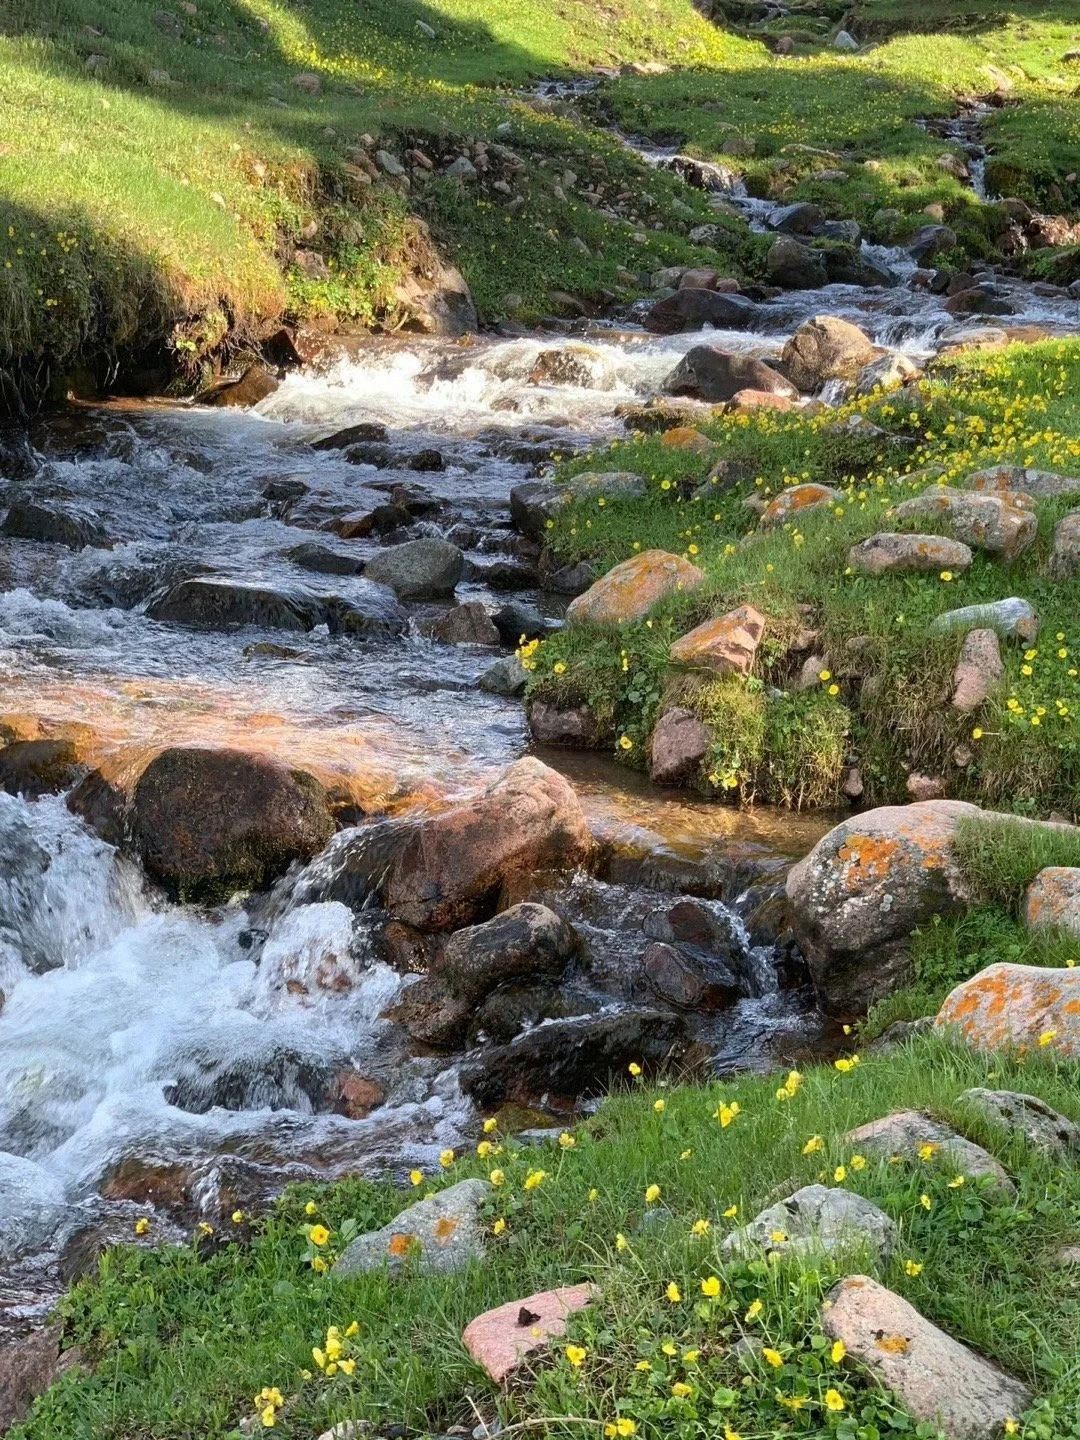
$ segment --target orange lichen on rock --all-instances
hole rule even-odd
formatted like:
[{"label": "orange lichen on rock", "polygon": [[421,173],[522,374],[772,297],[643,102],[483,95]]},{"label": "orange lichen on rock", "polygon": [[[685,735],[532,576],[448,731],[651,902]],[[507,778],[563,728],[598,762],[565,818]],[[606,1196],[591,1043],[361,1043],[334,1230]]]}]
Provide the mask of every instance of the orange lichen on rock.
[{"label": "orange lichen on rock", "polygon": [[1045,1048],[1069,1057],[1080,1055],[1080,969],[1055,969],[1009,964],[996,964],[960,985],[948,996],[934,1023],[940,1028],[955,1027],[967,1042],[981,1050]]},{"label": "orange lichen on rock", "polygon": [[566,613],[569,623],[620,624],[643,618],[659,600],[679,590],[691,590],[701,584],[705,578],[701,570],[682,557],[660,550],[648,550],[635,555],[617,565],[570,604]]}]

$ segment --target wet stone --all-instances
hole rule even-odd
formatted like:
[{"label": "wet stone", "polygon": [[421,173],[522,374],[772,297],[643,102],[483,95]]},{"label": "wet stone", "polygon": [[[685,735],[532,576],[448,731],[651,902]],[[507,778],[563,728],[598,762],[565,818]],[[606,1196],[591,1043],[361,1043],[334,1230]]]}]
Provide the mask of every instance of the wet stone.
[{"label": "wet stone", "polygon": [[528,673],[516,656],[503,657],[482,674],[478,682],[480,688],[490,693],[510,698],[523,694],[528,681]]},{"label": "wet stone", "polygon": [[464,560],[461,550],[443,540],[433,538],[410,541],[377,553],[367,564],[365,574],[370,580],[389,585],[400,598],[413,600],[444,598],[452,594],[462,575]]},{"label": "wet stone", "polygon": [[308,542],[295,547],[285,553],[285,558],[298,567],[311,572],[344,575],[360,575],[364,570],[364,561],[360,557],[348,554],[314,542]]},{"label": "wet stone", "polygon": [[344,449],[351,445],[361,442],[387,443],[389,436],[386,426],[375,422],[363,422],[336,431],[312,443],[312,449],[319,451],[338,449]]},{"label": "wet stone", "polygon": [[109,548],[113,543],[94,514],[74,507],[42,504],[28,500],[14,500],[10,506],[0,528],[0,535],[37,542],[58,544],[73,550],[88,548]]},{"label": "wet stone", "polygon": [[71,740],[57,739],[15,741],[0,750],[0,788],[11,794],[21,794],[29,798],[61,792],[71,787],[82,772],[76,745]]}]

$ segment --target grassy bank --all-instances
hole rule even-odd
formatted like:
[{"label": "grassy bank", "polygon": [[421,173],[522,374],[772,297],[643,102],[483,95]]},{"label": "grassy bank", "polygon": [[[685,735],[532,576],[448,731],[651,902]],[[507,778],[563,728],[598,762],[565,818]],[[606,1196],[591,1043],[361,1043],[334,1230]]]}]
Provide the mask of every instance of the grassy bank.
[{"label": "grassy bank", "polygon": [[[648,1437],[874,1437],[935,1432],[912,1421],[860,1368],[833,1356],[820,1330],[820,1300],[845,1263],[731,1262],[720,1253],[725,1235],[779,1195],[820,1179],[858,1191],[885,1209],[901,1227],[901,1246],[880,1277],[938,1324],[1033,1384],[1038,1403],[1017,1432],[1028,1440],[1064,1440],[1077,1434],[1080,1381],[1074,1272],[1050,1259],[1056,1248],[1076,1239],[1080,1169],[1051,1162],[977,1117],[959,1097],[967,1087],[986,1084],[1036,1093],[1075,1119],[1078,1072],[1047,1051],[1022,1066],[977,1057],[929,1036],[853,1067],[813,1066],[780,1098],[775,1077],[744,1078],[722,1085],[649,1088],[632,1080],[593,1119],[571,1130],[568,1148],[521,1149],[497,1133],[486,1137],[495,1154],[463,1156],[413,1190],[358,1182],[292,1191],[272,1217],[181,1248],[113,1250],[64,1304],[65,1344],[79,1344],[84,1368],[68,1373],[13,1433],[17,1440],[231,1437],[244,1417],[257,1421],[263,1387],[282,1393],[273,1431],[308,1438],[349,1417],[422,1435],[495,1418],[540,1435],[593,1437],[622,1422],[621,1434]],[[497,1167],[505,1178],[488,1203],[489,1256],[461,1276],[388,1279],[381,1273],[340,1280],[312,1273],[306,1228],[325,1224],[331,1255],[347,1220],[366,1228],[384,1223],[422,1191]],[[568,1357],[560,1345],[502,1394],[468,1361],[459,1333],[474,1314],[546,1287],[585,1280],[598,1286],[597,1306],[574,1321],[569,1339],[585,1353]],[[863,1160],[842,1137],[856,1125],[909,1106],[926,1109],[995,1151],[1018,1182],[1013,1205],[932,1160],[901,1165]],[[332,1324],[345,1333],[354,1320],[359,1328],[346,1342],[352,1372],[328,1378],[311,1359]]]},{"label": "grassy bank", "polygon": [[[978,553],[969,572],[863,578],[848,571],[848,548],[873,533],[897,529],[893,507],[941,477],[957,482],[976,468],[1007,461],[1075,474],[1080,453],[1080,344],[1070,340],[966,356],[940,366],[916,387],[857,400],[843,410],[811,416],[758,411],[722,415],[700,428],[714,444],[703,453],[668,447],[661,436],[634,436],[567,468],[633,470],[649,478],[649,493],[641,501],[576,502],[563,508],[548,535],[565,559],[590,558],[601,571],[645,548],[684,554],[704,571],[707,583],[664,600],[648,618],[612,632],[581,624],[550,638],[531,655],[530,691],[561,704],[588,703],[626,764],[641,766],[657,715],[674,702],[694,709],[714,728],[715,744],[699,783],[709,794],[805,805],[836,803],[848,759],[857,754],[868,804],[904,799],[910,771],[945,777],[949,793],[993,807],[1044,815],[1055,809],[1073,815],[1080,772],[1080,641],[1072,584],[1050,580],[1045,569],[1055,523],[1076,502],[1040,501],[1038,541],[1013,562]],[[931,635],[932,621],[946,610],[1012,596],[1030,599],[1043,623],[1037,645],[1003,642],[1007,687],[978,712],[964,715],[948,703],[962,637]],[[668,664],[669,643],[702,619],[750,602],[766,615],[769,626],[749,680],[703,677]],[[797,481],[827,482],[841,491],[836,502],[765,533],[744,503],[747,496],[771,497]],[[808,649],[792,647],[808,627],[825,664],[799,688]],[[719,462],[725,474],[715,489],[704,481]],[[849,423],[858,415],[872,427],[865,434]],[[934,530],[934,522],[923,520],[900,528]]]}]

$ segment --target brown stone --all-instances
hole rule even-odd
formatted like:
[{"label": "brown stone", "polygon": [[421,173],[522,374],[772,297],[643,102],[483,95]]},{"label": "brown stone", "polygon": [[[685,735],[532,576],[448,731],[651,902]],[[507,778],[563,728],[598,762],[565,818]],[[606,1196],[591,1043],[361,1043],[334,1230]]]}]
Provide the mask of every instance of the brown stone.
[{"label": "brown stone", "polygon": [[1026,1054],[1046,1047],[1053,1055],[1080,1056],[1080,969],[1055,969],[1004,963],[992,965],[956,988],[949,994],[934,1023],[939,1028],[953,1027],[972,1046],[983,1051],[1011,1050]]},{"label": "brown stone", "polygon": [[683,558],[660,550],[647,550],[633,556],[617,565],[569,605],[567,612],[568,623],[619,624],[645,617],[658,601],[677,590],[691,590],[701,584],[705,578],[701,570]]},{"label": "brown stone", "polygon": [[463,1333],[463,1343],[474,1359],[496,1383],[502,1383],[524,1359],[565,1334],[569,1315],[588,1306],[596,1296],[594,1287],[584,1284],[534,1294],[519,1300],[515,1300],[480,1315],[470,1322]]},{"label": "brown stone", "polygon": [[970,548],[959,541],[935,535],[919,534],[879,533],[851,547],[847,557],[847,565],[858,574],[875,577],[891,574],[922,573],[941,571],[960,573],[969,569],[973,558]]},{"label": "brown stone", "polygon": [[656,784],[677,784],[691,777],[698,771],[710,748],[712,741],[711,731],[693,712],[681,707],[673,707],[662,715],[655,728],[650,742],[649,769],[650,776]]},{"label": "brown stone", "polygon": [[1080,867],[1051,866],[1042,869],[1029,886],[1024,899],[1024,922],[1029,929],[1054,928],[1065,930],[1080,937]]},{"label": "brown stone", "polygon": [[798,515],[838,503],[842,498],[840,492],[828,486],[815,482],[810,482],[786,488],[768,502],[761,518],[761,526],[766,527],[776,526]]},{"label": "brown stone", "polygon": [[946,787],[943,777],[929,775],[918,772],[912,772],[907,776],[905,788],[914,801],[928,801],[943,798]]},{"label": "brown stone", "polygon": [[707,453],[715,449],[715,443],[696,428],[685,426],[678,426],[664,432],[661,443],[666,448],[687,451],[694,453]]},{"label": "brown stone", "polygon": [[742,606],[724,615],[705,622],[674,642],[670,648],[669,659],[674,663],[711,670],[719,674],[749,675],[765,629],[766,618],[752,606]]},{"label": "brown stone", "polygon": [[896,518],[901,521],[935,518],[945,523],[954,538],[970,546],[1013,559],[1030,547],[1038,534],[1038,518],[1026,497],[1011,492],[995,494],[958,490],[936,484],[922,494],[900,504],[895,511]]},{"label": "brown stone", "polygon": [[13,742],[0,749],[0,788],[11,794],[21,794],[31,798],[57,793],[71,787],[80,775],[78,748],[73,741],[64,739],[38,739]]},{"label": "brown stone", "polygon": [[563,703],[537,696],[528,706],[528,720],[533,739],[542,744],[583,749],[605,748],[614,739],[608,727],[601,724],[589,705],[585,701],[575,704]]},{"label": "brown stone", "polygon": [[855,380],[862,368],[880,358],[885,352],[854,324],[834,316],[822,315],[803,323],[785,345],[779,367],[800,391],[818,390],[830,379]]},{"label": "brown stone", "polygon": [[795,408],[795,400],[785,395],[754,389],[741,389],[730,400],[730,408],[737,410],[768,409],[780,411],[789,411]]},{"label": "brown stone", "polygon": [[106,1199],[127,1201],[139,1205],[149,1205],[172,1211],[182,1210],[192,1203],[192,1168],[181,1162],[156,1161],[136,1156],[128,1156],[121,1160],[110,1172],[100,1187],[100,1192]]},{"label": "brown stone", "polygon": [[886,1389],[894,1392],[914,1420],[938,1425],[948,1440],[997,1440],[1003,1433],[1006,1420],[1020,1418],[1033,1399],[1025,1386],[927,1321],[909,1302],[865,1275],[852,1275],[834,1288],[822,1313],[823,1328],[831,1340],[844,1342],[849,1361],[869,1367]]},{"label": "brown stone", "polygon": [[480,601],[469,601],[454,607],[438,618],[432,628],[432,637],[446,644],[493,646],[499,644],[499,634],[485,606]]},{"label": "brown stone", "polygon": [[77,1352],[71,1351],[62,1357],[60,1347],[60,1326],[50,1325],[0,1345],[0,1435],[27,1417],[35,1399],[49,1388],[64,1370],[77,1360]]},{"label": "brown stone", "polygon": [[385,1101],[385,1091],[377,1082],[352,1070],[342,1070],[335,1078],[328,1096],[329,1104],[334,1113],[356,1120],[365,1118],[371,1111],[378,1108]]},{"label": "brown stone", "polygon": [[999,636],[995,630],[987,628],[978,628],[968,632],[963,641],[959,659],[954,672],[952,704],[959,711],[968,712],[976,709],[1000,689],[1005,679],[1005,668],[1001,657]]}]

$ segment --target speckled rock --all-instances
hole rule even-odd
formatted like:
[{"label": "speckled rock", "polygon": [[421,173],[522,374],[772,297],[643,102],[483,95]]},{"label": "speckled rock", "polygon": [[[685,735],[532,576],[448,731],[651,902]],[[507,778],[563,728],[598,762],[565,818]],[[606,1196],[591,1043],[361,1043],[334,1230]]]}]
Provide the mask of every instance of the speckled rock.
[{"label": "speckled rock", "polygon": [[1040,1048],[1041,1039],[1048,1036],[1047,1049],[1052,1045],[1055,1055],[1080,1056],[1080,969],[1056,969],[1003,963],[992,965],[951,991],[934,1022],[938,1028],[953,1028],[971,1045],[982,1051],[1012,1050],[1024,1053]]},{"label": "speckled rock", "polygon": [[1028,549],[1038,536],[1038,517],[1027,499],[1011,492],[991,494],[959,490],[936,484],[921,494],[903,502],[896,508],[895,515],[898,521],[938,519],[946,525],[952,537],[972,547],[1013,559]]},{"label": "speckled rock", "polygon": [[769,528],[783,523],[797,515],[838,503],[842,500],[841,492],[815,481],[786,488],[768,502],[762,514],[760,523],[763,528]]},{"label": "speckled rock", "polygon": [[1064,1156],[1080,1153],[1080,1126],[1059,1113],[1038,1097],[1019,1092],[993,1090],[976,1087],[963,1092],[959,1099],[995,1123],[1021,1136],[1034,1148],[1049,1154]]},{"label": "speckled rock", "polygon": [[722,616],[709,620],[675,641],[670,647],[669,658],[673,663],[710,670],[720,674],[749,675],[764,632],[766,623],[764,615],[752,606],[744,605]]},{"label": "speckled rock", "polygon": [[1000,641],[996,631],[988,628],[979,628],[970,631],[963,640],[959,659],[954,671],[952,707],[966,713],[976,709],[1003,687],[1006,674],[1000,651]]},{"label": "speckled rock", "polygon": [[1060,581],[1073,580],[1080,572],[1080,509],[1069,513],[1060,520],[1055,527],[1052,551],[1048,561],[1047,570],[1052,579]]},{"label": "speckled rock", "polygon": [[1040,627],[1039,618],[1030,602],[1017,596],[997,601],[963,607],[939,615],[932,621],[929,632],[932,637],[953,633],[965,633],[978,628],[991,628],[1003,638],[1015,639],[1027,644],[1035,643]]},{"label": "speckled rock", "polygon": [[996,1188],[1011,1196],[1015,1194],[1015,1187],[1003,1167],[990,1153],[943,1124],[918,1111],[908,1110],[896,1112],[857,1128],[845,1136],[845,1143],[865,1155],[887,1160],[896,1155],[912,1163],[936,1166],[953,1176],[959,1174],[974,1180],[988,1177]]},{"label": "speckled rock", "polygon": [[673,707],[663,714],[655,727],[650,741],[649,760],[649,775],[656,784],[677,784],[687,779],[696,772],[707,755],[712,742],[711,732],[698,716],[683,707]]},{"label": "speckled rock", "polygon": [[970,568],[973,558],[971,549],[963,542],[936,535],[883,532],[875,535],[852,546],[847,555],[847,566],[858,574],[875,577],[891,574],[920,573],[947,571],[960,574]]},{"label": "speckled rock", "polygon": [[391,1273],[398,1274],[409,1260],[423,1272],[445,1274],[461,1269],[472,1261],[482,1261],[485,1255],[484,1230],[480,1217],[480,1208],[492,1187],[485,1181],[469,1178],[407,1208],[381,1229],[357,1237],[346,1247],[333,1266],[334,1275],[347,1276],[387,1266]]},{"label": "speckled rock", "polygon": [[1038,469],[1003,465],[971,473],[962,482],[963,488],[987,492],[1018,491],[1037,499],[1046,499],[1080,495],[1080,477],[1072,477]]},{"label": "speckled rock", "polygon": [[705,578],[701,570],[679,556],[659,550],[648,550],[633,556],[617,565],[569,605],[567,612],[568,623],[620,624],[645,617],[658,601],[677,590],[690,590],[701,584]]},{"label": "speckled rock", "polygon": [[752,1258],[771,1253],[805,1255],[814,1253],[865,1252],[875,1260],[885,1260],[892,1254],[897,1242],[897,1228],[891,1218],[871,1202],[851,1191],[816,1184],[802,1188],[784,1200],[764,1210],[750,1222],[726,1237],[721,1247],[724,1254],[744,1258]]},{"label": "speckled rock", "polygon": [[1066,930],[1080,937],[1080,867],[1051,866],[1041,870],[1026,890],[1024,904],[1024,921],[1028,928],[1052,927]]}]

